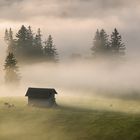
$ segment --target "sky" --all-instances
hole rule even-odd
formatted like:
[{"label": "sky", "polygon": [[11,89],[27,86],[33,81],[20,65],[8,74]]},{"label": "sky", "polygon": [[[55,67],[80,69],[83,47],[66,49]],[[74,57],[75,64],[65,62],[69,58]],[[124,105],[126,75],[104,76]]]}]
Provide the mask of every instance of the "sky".
[{"label": "sky", "polygon": [[131,50],[137,50],[135,52],[139,53],[139,47],[140,41],[139,37],[140,29],[139,27],[140,23],[140,1],[138,0],[77,0],[0,0],[0,32],[1,52],[4,52],[6,47],[3,41],[3,37],[5,28],[11,27],[15,32],[23,24],[27,26],[30,24],[35,32],[40,26],[44,38],[47,38],[50,33],[54,37],[54,42],[61,56],[68,56],[74,53],[80,53],[85,56],[89,56],[91,52],[89,51],[92,46],[92,41],[97,28],[100,29],[104,28],[110,35],[115,27],[118,29],[121,34],[129,54],[132,54]]}]

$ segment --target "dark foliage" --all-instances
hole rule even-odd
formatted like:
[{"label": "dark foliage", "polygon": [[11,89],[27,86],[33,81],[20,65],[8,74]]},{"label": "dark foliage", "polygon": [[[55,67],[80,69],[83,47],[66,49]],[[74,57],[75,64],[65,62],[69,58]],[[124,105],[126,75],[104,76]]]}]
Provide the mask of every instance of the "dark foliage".
[{"label": "dark foliage", "polygon": [[94,56],[99,58],[100,57],[106,56],[105,57],[111,56],[115,56],[116,58],[121,56],[125,54],[125,46],[123,42],[122,44],[122,38],[120,34],[119,33],[116,28],[115,28],[111,35],[111,38],[109,42],[109,37],[103,28],[101,31],[97,30],[95,35],[93,43],[93,47],[91,48],[93,56]]},{"label": "dark foliage", "polygon": [[54,62],[58,61],[57,55],[58,55],[55,47],[53,43],[53,39],[51,35],[49,35],[48,39],[45,43],[44,49],[44,53],[47,59],[47,60],[52,61],[56,61]]},{"label": "dark foliage", "polygon": [[122,44],[122,38],[120,34],[119,33],[115,27],[114,32],[112,32],[111,36],[110,45],[113,55],[117,55],[121,56],[125,54],[125,46],[123,42]]},{"label": "dark foliage", "polygon": [[38,30],[36,34],[34,34],[31,27],[29,26],[27,29],[23,24],[22,26],[16,34],[16,39],[13,39],[13,33],[11,29],[8,31],[6,28],[4,40],[8,46],[7,53],[12,53],[17,57],[19,61],[25,61],[26,63],[27,59],[29,61],[33,59],[37,61],[37,60],[48,61],[52,61],[56,62],[57,60],[57,55],[55,46],[53,45],[53,41],[51,35],[49,37],[47,41],[43,47],[43,45],[42,36],[40,28]]},{"label": "dark foliage", "polygon": [[19,73],[18,72],[17,61],[14,55],[12,54],[14,53],[9,53],[7,57],[6,58],[4,67],[5,73],[5,80],[6,84],[14,84],[17,83],[15,84],[19,83],[20,79]]}]

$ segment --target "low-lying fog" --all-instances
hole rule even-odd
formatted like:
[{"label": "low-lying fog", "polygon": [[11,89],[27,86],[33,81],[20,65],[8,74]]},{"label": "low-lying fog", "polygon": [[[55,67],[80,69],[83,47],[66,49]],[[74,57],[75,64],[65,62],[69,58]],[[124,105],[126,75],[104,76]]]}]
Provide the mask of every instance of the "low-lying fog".
[{"label": "low-lying fog", "polygon": [[[109,107],[113,108],[114,107],[119,110],[119,109],[124,107],[127,100],[127,104],[131,104],[130,109],[132,111],[134,107],[138,106],[138,102],[140,98],[140,85],[139,87],[140,81],[140,64],[138,59],[125,60],[120,62],[114,61],[107,62],[103,61],[87,61],[89,60],[73,61],[61,62],[57,64],[50,64],[44,63],[28,65],[19,65],[20,73],[22,77],[19,87],[12,88],[12,89],[4,85],[4,79],[1,79],[1,84],[0,88],[1,88],[0,96],[24,96],[28,87],[36,87],[51,88],[55,88],[58,93],[56,98],[60,105],[64,103],[69,105],[73,105],[71,101],[80,106],[87,103],[88,107],[94,102],[94,107],[102,106],[103,107]],[[4,75],[4,72],[1,74]],[[132,106],[132,102],[134,103]]]}]

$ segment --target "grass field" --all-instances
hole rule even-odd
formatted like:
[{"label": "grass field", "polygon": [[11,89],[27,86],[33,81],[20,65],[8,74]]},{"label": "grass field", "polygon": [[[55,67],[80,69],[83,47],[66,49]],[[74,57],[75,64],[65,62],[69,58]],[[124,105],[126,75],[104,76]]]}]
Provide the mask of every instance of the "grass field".
[{"label": "grass field", "polygon": [[[65,106],[61,106],[55,109],[45,109],[28,107],[26,99],[20,98],[1,98],[0,101],[0,140],[140,140],[140,117],[139,113],[127,113],[122,111],[120,112],[114,110],[94,109],[85,109]],[[4,102],[9,102],[14,104],[16,106],[13,108],[9,108],[4,105]]]}]

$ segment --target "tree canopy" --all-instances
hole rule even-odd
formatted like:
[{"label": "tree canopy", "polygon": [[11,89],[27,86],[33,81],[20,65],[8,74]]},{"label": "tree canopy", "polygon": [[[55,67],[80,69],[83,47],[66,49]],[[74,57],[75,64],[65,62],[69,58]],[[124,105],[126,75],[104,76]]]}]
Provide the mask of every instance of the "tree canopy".
[{"label": "tree canopy", "polygon": [[48,61],[52,61],[56,62],[57,60],[58,53],[56,53],[56,49],[54,43],[53,45],[53,40],[51,35],[50,34],[46,42],[44,43],[43,39],[42,41],[42,36],[40,28],[37,31],[37,33],[34,33],[30,25],[28,28],[23,25],[22,25],[20,29],[18,31],[15,36],[15,39],[13,39],[13,33],[11,27],[8,31],[6,28],[5,32],[5,36],[4,39],[8,47],[7,51],[7,55],[9,53],[13,53],[18,59],[20,61],[24,61],[33,59],[36,60]]},{"label": "tree canopy", "polygon": [[103,28],[100,32],[97,28],[93,42],[93,45],[91,49],[92,51],[93,56],[100,58],[104,56],[107,57],[113,56],[117,58],[118,57],[123,56],[125,53],[125,48],[126,50],[124,43],[122,42],[122,38],[120,34],[119,33],[116,28],[115,28],[110,37],[110,40],[109,38],[109,34],[108,36],[106,32]]},{"label": "tree canopy", "polygon": [[9,53],[5,60],[4,71],[5,69],[5,83],[8,84],[12,84],[10,85],[17,83],[15,84],[19,83],[20,79],[20,77],[18,71],[17,61],[13,53]]}]

